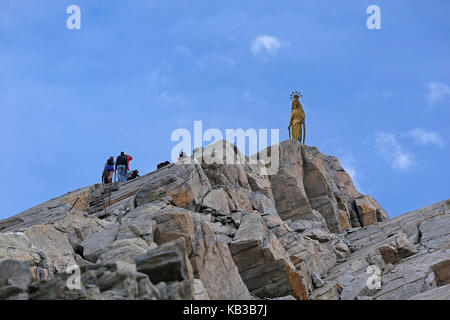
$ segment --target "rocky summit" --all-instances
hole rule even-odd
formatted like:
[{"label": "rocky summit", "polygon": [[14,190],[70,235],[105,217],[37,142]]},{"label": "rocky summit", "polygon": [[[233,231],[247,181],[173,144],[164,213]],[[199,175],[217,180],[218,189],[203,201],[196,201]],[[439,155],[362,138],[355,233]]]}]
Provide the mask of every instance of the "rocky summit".
[{"label": "rocky summit", "polygon": [[[207,147],[201,152],[202,160],[192,156],[120,185],[95,184],[63,195],[0,222],[0,299],[92,299],[205,300],[252,299],[368,300],[391,299],[450,299],[450,199],[391,219],[375,199],[356,190],[351,179],[335,157],[323,155],[317,148],[304,145],[298,141],[288,140],[260,152],[279,155],[279,166],[277,171],[267,176],[267,163],[250,161],[260,156],[245,157],[233,144],[221,141]],[[213,162],[219,153],[240,160],[235,164]]]}]

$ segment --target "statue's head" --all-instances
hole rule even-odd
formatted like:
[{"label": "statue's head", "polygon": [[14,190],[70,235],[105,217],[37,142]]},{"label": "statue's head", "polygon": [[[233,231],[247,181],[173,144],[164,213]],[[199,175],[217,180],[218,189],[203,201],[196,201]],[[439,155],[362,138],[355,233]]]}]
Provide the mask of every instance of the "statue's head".
[{"label": "statue's head", "polygon": [[297,91],[293,91],[290,96],[292,101],[292,99],[297,100],[298,100],[300,96],[301,97],[302,97],[301,93]]}]

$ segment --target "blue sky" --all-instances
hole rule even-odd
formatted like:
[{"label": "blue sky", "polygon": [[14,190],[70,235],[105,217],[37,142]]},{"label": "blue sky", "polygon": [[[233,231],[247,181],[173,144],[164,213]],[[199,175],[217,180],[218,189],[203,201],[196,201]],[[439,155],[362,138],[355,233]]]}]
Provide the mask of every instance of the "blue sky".
[{"label": "blue sky", "polygon": [[[287,127],[290,111],[289,92],[299,89],[303,94],[302,102],[307,115],[307,144],[317,146],[321,152],[338,157],[362,192],[371,194],[393,216],[449,198],[450,42],[449,1],[365,1],[361,0],[233,1],[184,1],[2,0],[0,6],[0,105],[2,128],[0,136],[3,170],[0,191],[1,202],[0,219],[8,217],[49,199],[81,187],[99,182],[104,163],[109,156],[124,150],[134,156],[132,167],[143,173],[153,171],[158,163],[170,159],[170,152],[176,143],[170,140],[171,133],[178,128],[193,129],[193,120],[202,120],[204,129],[249,128],[279,128],[281,140],[288,139]],[[373,3],[381,8],[381,30],[370,30],[366,28],[367,7]],[[68,30],[66,7],[75,4],[81,8],[81,30]]]}]

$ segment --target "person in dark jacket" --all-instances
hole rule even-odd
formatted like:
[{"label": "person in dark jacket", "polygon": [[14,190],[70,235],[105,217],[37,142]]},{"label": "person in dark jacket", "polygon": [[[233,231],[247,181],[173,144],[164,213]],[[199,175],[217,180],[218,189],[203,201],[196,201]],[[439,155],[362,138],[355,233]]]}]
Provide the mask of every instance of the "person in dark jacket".
[{"label": "person in dark jacket", "polygon": [[130,172],[129,172],[127,176],[127,180],[129,181],[137,178],[140,177],[139,174],[138,170],[134,170]]},{"label": "person in dark jacket", "polygon": [[111,156],[107,161],[104,168],[102,176],[102,182],[107,183],[111,183],[114,170],[114,158]]},{"label": "person in dark jacket", "polygon": [[170,163],[169,161],[165,161],[165,162],[160,163],[157,165],[157,169],[160,169],[170,164]]},{"label": "person in dark jacket", "polygon": [[116,158],[116,162],[115,165],[117,177],[119,182],[126,182],[127,180],[127,167],[128,161],[127,157],[123,151],[122,151],[120,155]]}]

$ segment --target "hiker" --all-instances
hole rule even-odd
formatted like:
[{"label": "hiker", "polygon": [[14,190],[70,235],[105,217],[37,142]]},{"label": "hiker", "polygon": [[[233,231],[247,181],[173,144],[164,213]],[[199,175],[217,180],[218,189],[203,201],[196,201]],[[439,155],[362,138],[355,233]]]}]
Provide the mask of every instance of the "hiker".
[{"label": "hiker", "polygon": [[124,152],[122,151],[121,153],[116,159],[115,167],[117,176],[119,182],[126,182],[127,180],[126,170],[128,161],[126,156]]},{"label": "hiker", "polygon": [[186,158],[186,156],[185,152],[182,151],[179,155],[178,160],[179,161],[180,161],[185,158]]},{"label": "hiker", "polygon": [[127,154],[124,155],[127,157],[127,162],[126,173],[126,177],[128,177],[128,172],[130,171],[129,164],[130,161],[133,160],[133,157]]},{"label": "hiker", "polygon": [[169,161],[165,161],[165,162],[160,163],[157,165],[157,169],[160,169],[170,164],[170,163]]},{"label": "hiker", "polygon": [[137,178],[140,177],[139,174],[138,170],[134,170],[130,172],[129,172],[127,176],[127,180],[129,181]]},{"label": "hiker", "polygon": [[105,183],[111,183],[112,181],[113,174],[114,170],[114,158],[111,156],[107,161],[104,168],[102,176],[102,182]]}]

